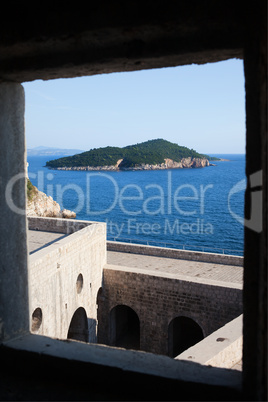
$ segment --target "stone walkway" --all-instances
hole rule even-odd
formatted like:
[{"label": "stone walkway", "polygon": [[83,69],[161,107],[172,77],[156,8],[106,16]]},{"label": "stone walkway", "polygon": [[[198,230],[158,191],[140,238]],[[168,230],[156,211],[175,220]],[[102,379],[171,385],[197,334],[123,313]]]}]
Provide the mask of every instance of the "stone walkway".
[{"label": "stone walkway", "polygon": [[61,239],[67,236],[67,235],[61,233],[49,232],[32,230],[28,230],[28,249],[30,254],[31,254],[43,248],[55,243]]},{"label": "stone walkway", "polygon": [[[111,251],[107,251],[107,263],[109,264],[147,270],[155,271],[160,273],[169,273],[174,275],[185,276],[203,279],[208,279],[242,285],[243,281],[243,267],[224,265],[218,264],[175,259],[162,257],[150,256]],[[49,232],[29,230],[28,235],[29,253],[31,254],[47,246],[55,243],[68,235],[60,233]]]},{"label": "stone walkway", "polygon": [[224,265],[218,264],[175,259],[162,257],[150,256],[111,251],[107,251],[107,263],[109,264],[129,267],[155,271],[162,273],[166,273],[189,276],[192,277],[232,283],[241,285],[243,282],[243,267]]}]

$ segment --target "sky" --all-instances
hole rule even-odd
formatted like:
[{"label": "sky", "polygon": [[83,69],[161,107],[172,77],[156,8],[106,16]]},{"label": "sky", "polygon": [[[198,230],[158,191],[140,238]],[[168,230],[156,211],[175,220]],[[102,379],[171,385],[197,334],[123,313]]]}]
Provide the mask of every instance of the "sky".
[{"label": "sky", "polygon": [[87,150],[94,148],[109,146],[117,146],[121,147],[138,143],[153,139],[162,138],[180,145],[192,148],[201,153],[212,154],[245,153],[245,98],[243,61],[233,59],[227,61],[202,65],[192,65],[132,72],[125,72],[68,79],[60,79],[45,81],[40,80],[24,83],[26,101],[25,122],[27,149],[41,146]]}]

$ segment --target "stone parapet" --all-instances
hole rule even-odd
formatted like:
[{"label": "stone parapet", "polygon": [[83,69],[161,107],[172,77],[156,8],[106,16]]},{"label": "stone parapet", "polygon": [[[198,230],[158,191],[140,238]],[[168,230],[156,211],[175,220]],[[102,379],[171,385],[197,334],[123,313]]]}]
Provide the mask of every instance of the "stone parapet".
[{"label": "stone parapet", "polygon": [[149,352],[168,355],[168,343],[169,325],[174,318],[181,316],[190,318],[196,322],[202,330],[204,338],[241,314],[243,310],[242,299],[242,288],[240,284],[228,283],[189,278],[160,273],[135,268],[114,266],[106,264],[103,271],[102,293],[98,301],[98,342],[111,345],[111,310],[118,305],[124,305],[130,307],[137,314],[140,324],[140,349]]},{"label": "stone parapet", "polygon": [[143,245],[132,244],[121,242],[107,241],[107,250],[110,251],[124,252],[128,253],[154,256],[195,261],[237,266],[243,266],[244,259],[243,257],[221,254],[201,252],[182,250],[177,249],[160,247]]},{"label": "stone parapet", "polygon": [[242,361],[242,349],[243,341],[242,330],[243,322],[242,324],[243,315],[241,315],[233,320],[204,339],[200,342],[185,351],[176,357],[174,359],[192,361],[199,364],[225,368],[231,368],[238,363]]},{"label": "stone parapet", "polygon": [[90,225],[95,225],[94,227],[100,230],[106,231],[106,225],[103,223],[94,222],[70,219],[53,218],[45,217],[32,217],[28,216],[28,228],[31,230],[49,231],[50,232],[69,234],[76,232]]}]

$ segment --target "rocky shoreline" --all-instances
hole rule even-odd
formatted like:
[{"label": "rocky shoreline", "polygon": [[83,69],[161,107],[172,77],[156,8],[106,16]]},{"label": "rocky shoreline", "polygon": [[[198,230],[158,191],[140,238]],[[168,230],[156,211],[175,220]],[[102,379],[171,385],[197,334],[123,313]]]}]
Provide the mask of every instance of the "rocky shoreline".
[{"label": "rocky shoreline", "polygon": [[78,171],[128,171],[151,170],[160,170],[169,169],[192,168],[201,168],[209,166],[215,166],[210,163],[208,159],[195,158],[187,157],[189,158],[184,158],[179,162],[166,158],[164,163],[153,165],[144,163],[133,167],[122,167],[120,166],[123,160],[123,159],[118,160],[115,165],[98,166],[92,167],[94,166],[80,166],[66,167],[48,168],[53,170]]},{"label": "rocky shoreline", "polygon": [[76,213],[72,211],[65,209],[61,210],[60,206],[57,202],[53,200],[53,198],[40,191],[33,185],[33,189],[31,193],[31,197],[27,199],[27,203],[26,212],[27,216],[36,217],[46,217],[63,218],[72,219],[76,218]]}]

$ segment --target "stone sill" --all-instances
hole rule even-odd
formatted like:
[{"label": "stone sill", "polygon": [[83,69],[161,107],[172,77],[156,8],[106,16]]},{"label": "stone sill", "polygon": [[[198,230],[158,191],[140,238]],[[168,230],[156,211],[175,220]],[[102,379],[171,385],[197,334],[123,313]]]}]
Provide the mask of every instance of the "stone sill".
[{"label": "stone sill", "polygon": [[168,357],[140,351],[127,350],[103,345],[91,344],[70,340],[64,341],[43,336],[31,334],[26,335],[3,343],[2,347],[17,351],[32,352],[39,355],[53,357],[59,359],[63,359],[79,363],[86,363],[113,369],[119,369],[125,372],[136,373],[188,383],[202,384],[204,385],[229,388],[235,391],[241,392],[242,386],[242,373],[238,371],[202,365],[197,363],[177,360]]},{"label": "stone sill", "polygon": [[243,321],[243,315],[241,315],[205,338],[200,342],[193,346],[176,357],[175,359],[182,361],[192,361],[204,365],[208,365],[216,367],[229,368],[233,367],[234,365],[242,360],[242,351],[243,337],[242,333]]}]

